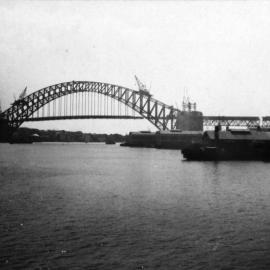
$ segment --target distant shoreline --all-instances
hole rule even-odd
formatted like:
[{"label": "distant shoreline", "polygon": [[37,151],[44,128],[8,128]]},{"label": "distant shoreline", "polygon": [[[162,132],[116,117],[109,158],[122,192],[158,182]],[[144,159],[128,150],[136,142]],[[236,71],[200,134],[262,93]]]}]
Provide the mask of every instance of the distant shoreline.
[{"label": "distant shoreline", "polygon": [[88,133],[84,133],[80,131],[74,131],[76,132],[71,131],[59,130],[43,130],[28,128],[23,127],[18,129],[12,136],[12,142],[17,143],[41,142],[64,142],[68,143],[70,142],[87,143],[93,142],[95,143],[104,142],[109,139],[115,142],[121,142],[125,141],[126,136],[119,134],[106,134]]}]

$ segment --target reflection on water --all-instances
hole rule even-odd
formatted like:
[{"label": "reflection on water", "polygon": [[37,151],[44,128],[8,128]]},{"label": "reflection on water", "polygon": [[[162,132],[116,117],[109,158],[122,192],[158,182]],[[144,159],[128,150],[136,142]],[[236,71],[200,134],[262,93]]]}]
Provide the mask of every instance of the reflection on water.
[{"label": "reflection on water", "polygon": [[270,198],[269,163],[259,162],[183,162],[180,151],[136,148],[123,148],[116,145],[90,144],[48,144],[16,145],[0,144],[0,211],[0,238],[1,269],[153,269],[270,269]]}]

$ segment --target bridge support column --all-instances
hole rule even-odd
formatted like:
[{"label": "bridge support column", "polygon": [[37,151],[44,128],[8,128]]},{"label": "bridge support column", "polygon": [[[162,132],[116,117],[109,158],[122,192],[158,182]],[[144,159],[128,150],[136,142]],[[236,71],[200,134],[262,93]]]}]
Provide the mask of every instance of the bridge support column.
[{"label": "bridge support column", "polygon": [[197,111],[180,111],[182,112],[178,112],[176,122],[176,129],[190,131],[202,131],[203,129],[203,116],[201,112]]}]

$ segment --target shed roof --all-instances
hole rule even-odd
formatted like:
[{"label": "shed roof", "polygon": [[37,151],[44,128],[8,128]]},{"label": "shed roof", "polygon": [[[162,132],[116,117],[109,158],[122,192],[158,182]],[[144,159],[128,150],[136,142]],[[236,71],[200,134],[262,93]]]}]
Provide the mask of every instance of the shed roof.
[{"label": "shed roof", "polygon": [[157,131],[156,134],[162,134],[160,135],[165,134],[165,135],[169,134],[171,135],[178,134],[193,135],[202,135],[203,133],[203,131],[189,131],[175,130],[171,131],[165,130],[160,130],[162,131]]}]

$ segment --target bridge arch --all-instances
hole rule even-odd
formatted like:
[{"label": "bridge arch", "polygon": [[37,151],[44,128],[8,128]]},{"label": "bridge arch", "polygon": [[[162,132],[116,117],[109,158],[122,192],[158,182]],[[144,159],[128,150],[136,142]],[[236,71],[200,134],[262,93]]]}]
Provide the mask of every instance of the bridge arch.
[{"label": "bridge arch", "polygon": [[132,89],[117,85],[99,82],[87,81],[70,81],[49,86],[36,91],[21,99],[14,102],[7,110],[2,113],[1,118],[7,121],[9,128],[16,129],[33,114],[45,105],[56,99],[63,97],[63,96],[81,92],[91,92],[107,96],[129,107],[151,123],[160,130],[173,129],[175,126],[176,117],[178,110],[162,102],[155,99],[149,94],[148,94],[143,91],[137,91]]}]

